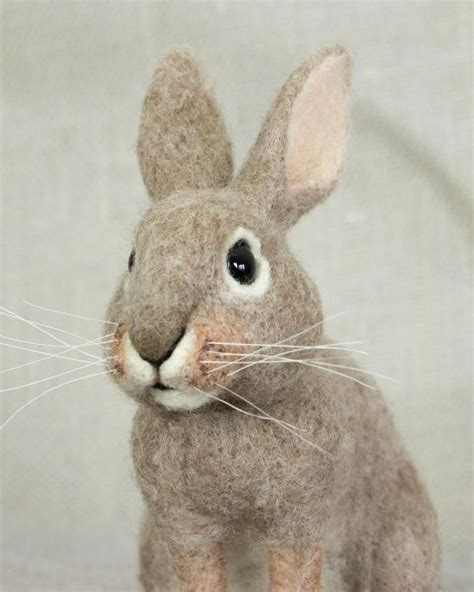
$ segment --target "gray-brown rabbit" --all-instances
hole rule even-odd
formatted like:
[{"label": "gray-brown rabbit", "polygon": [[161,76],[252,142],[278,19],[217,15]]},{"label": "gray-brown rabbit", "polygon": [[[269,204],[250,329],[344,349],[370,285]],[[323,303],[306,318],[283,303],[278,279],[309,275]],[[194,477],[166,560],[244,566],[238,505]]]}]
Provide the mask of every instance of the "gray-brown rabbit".
[{"label": "gray-brown rabbit", "polygon": [[139,224],[129,262],[108,310],[108,321],[119,323],[112,364],[116,383],[139,403],[132,434],[133,459],[146,506],[141,545],[141,580],[146,591],[225,591],[228,561],[234,544],[265,546],[271,591],[319,591],[323,572],[336,574],[344,590],[364,592],[433,592],[438,584],[439,548],[435,515],[425,490],[395,430],[392,419],[374,383],[350,360],[334,360],[351,348],[330,340],[324,332],[322,307],[317,290],[290,251],[285,238],[287,229],[331,192],[343,165],[349,122],[350,60],[344,48],[336,47],[317,53],[292,74],[268,113],[257,140],[240,172],[233,178],[231,150],[219,112],[194,60],[185,52],[171,52],[157,68],[145,98],[137,147],[141,171],[153,204]]}]

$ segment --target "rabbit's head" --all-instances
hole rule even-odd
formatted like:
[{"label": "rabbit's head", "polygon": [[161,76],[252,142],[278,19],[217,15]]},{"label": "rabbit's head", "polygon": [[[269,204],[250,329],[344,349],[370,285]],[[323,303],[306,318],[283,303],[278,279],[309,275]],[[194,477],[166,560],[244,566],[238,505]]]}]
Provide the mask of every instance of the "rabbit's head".
[{"label": "rabbit's head", "polygon": [[[279,364],[249,364],[258,359],[256,344],[273,344],[323,319],[317,290],[292,255],[286,243],[286,231],[301,216],[326,197],[334,187],[342,167],[349,125],[348,97],[350,82],[350,60],[344,48],[336,47],[314,55],[291,75],[268,113],[259,136],[240,172],[233,178],[231,150],[218,109],[193,59],[186,53],[171,52],[157,68],[144,101],[138,145],[140,169],[153,204],[139,224],[128,263],[109,308],[108,321],[117,323],[116,342],[112,349],[114,376],[123,389],[140,401],[177,410],[191,410],[213,402],[207,394],[226,397],[222,387],[244,382],[254,393],[253,398],[270,399],[283,390],[296,371]],[[321,325],[310,334],[312,343],[320,337]]]}]

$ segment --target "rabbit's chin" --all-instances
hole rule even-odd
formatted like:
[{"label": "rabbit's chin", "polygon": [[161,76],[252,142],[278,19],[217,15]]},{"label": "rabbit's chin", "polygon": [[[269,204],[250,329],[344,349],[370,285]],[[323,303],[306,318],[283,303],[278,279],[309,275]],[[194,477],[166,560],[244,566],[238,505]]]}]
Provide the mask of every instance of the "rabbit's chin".
[{"label": "rabbit's chin", "polygon": [[190,388],[189,391],[183,391],[174,389],[160,390],[153,390],[153,398],[155,402],[171,410],[177,410],[190,411],[198,408],[208,403],[210,399],[207,396],[200,392]]}]

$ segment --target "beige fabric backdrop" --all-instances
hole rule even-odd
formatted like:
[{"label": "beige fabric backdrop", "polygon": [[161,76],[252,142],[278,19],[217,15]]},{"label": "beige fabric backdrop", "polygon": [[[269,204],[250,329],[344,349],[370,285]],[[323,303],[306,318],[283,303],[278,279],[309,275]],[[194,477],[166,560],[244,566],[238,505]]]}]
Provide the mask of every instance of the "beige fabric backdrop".
[{"label": "beige fabric backdrop", "polygon": [[[471,590],[471,294],[471,5],[467,3],[230,3],[4,2],[2,21],[2,304],[34,319],[92,338],[100,333],[98,324],[27,308],[21,299],[100,319],[117,276],[127,263],[132,227],[148,204],[133,153],[142,94],[158,56],[173,46],[188,45],[204,60],[234,141],[236,162],[240,162],[258,130],[259,121],[275,92],[293,68],[313,50],[339,41],[351,51],[355,60],[353,137],[345,176],[333,197],[290,232],[291,244],[320,287],[327,314],[349,309],[352,313],[332,327],[335,337],[366,340],[370,353],[365,366],[400,379],[402,385],[384,384],[386,397],[438,508],[444,547],[444,586],[451,592]],[[136,591],[136,539],[141,501],[133,483],[127,436],[135,406],[101,377],[62,388],[31,407],[2,433],[2,591]],[[2,375],[3,389],[74,368],[74,363],[55,360]],[[28,398],[73,375],[1,395],[4,418]],[[2,334],[40,342],[49,338],[17,321],[4,320]],[[3,369],[36,358],[35,354],[2,348]]]}]

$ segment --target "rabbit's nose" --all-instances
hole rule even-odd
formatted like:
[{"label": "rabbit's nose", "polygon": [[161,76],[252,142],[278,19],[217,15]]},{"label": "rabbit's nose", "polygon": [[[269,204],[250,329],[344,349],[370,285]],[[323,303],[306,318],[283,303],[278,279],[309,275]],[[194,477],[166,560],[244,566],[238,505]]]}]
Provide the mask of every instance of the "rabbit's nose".
[{"label": "rabbit's nose", "polygon": [[140,357],[145,361],[152,365],[157,371],[161,365],[168,359],[170,358],[179,343],[184,335],[185,331],[186,330],[182,330],[179,336],[175,341],[167,352],[162,356],[158,359],[154,359],[147,357],[143,355],[139,352]]}]

